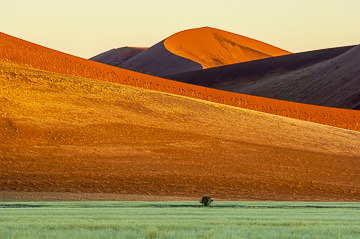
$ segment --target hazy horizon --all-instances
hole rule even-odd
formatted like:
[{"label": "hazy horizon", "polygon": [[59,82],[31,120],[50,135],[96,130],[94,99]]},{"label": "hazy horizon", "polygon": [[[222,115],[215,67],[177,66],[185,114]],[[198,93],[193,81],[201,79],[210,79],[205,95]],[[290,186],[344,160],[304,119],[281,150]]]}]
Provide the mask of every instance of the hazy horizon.
[{"label": "hazy horizon", "polygon": [[359,44],[360,31],[356,30],[360,17],[357,11],[360,7],[360,1],[351,0],[337,1],[333,0],[327,1],[322,0],[316,1],[305,0],[298,3],[294,1],[276,0],[271,2],[263,0],[257,0],[246,2],[232,0],[224,1],[192,1],[186,0],[176,3],[162,0],[146,1],[117,1],[113,0],[95,1],[79,0],[75,2],[68,0],[64,0],[60,2],[41,0],[3,0],[0,4],[0,31],[13,36],[70,54],[82,57],[89,58],[110,49],[126,46],[143,47],[149,47],[169,36],[179,31],[198,27],[209,26],[253,38],[293,52],[297,52],[341,46]]}]

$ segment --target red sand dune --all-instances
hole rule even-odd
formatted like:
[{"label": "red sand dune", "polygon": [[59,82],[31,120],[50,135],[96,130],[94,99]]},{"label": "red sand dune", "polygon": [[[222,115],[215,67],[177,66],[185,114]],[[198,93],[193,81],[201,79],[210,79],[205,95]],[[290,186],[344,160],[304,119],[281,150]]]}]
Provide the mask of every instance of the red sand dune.
[{"label": "red sand dune", "polygon": [[229,91],[289,101],[340,108],[359,109],[360,105],[360,47],[349,46],[287,55],[254,61],[224,66],[198,71],[189,72],[168,76],[166,78],[183,82]]},{"label": "red sand dune", "polygon": [[210,102],[156,91],[56,73],[0,62],[0,200],[160,200],[199,200],[201,196],[210,194],[216,200],[247,200],[360,201],[360,155],[359,144],[360,132],[352,131]]},{"label": "red sand dune", "polygon": [[169,37],[145,51],[132,58],[120,65],[120,67],[152,75],[161,76],[196,70],[223,65],[282,55],[291,53],[281,49],[259,41],[224,31],[208,27],[203,27],[179,32]]},{"label": "red sand dune", "polygon": [[134,72],[103,64],[76,57],[56,51],[1,33],[0,36],[0,43],[2,46],[0,53],[0,61],[11,62],[47,71],[83,77],[127,85],[164,92],[191,97],[228,105],[284,116],[333,126],[348,129],[360,131],[360,112],[351,110],[323,107],[296,103],[228,92],[172,81],[165,79]]},{"label": "red sand dune", "polygon": [[175,34],[166,39],[164,43],[166,49],[175,54],[191,60],[200,63],[204,69],[219,66],[265,58],[275,56],[290,54],[290,52],[273,46],[263,42],[225,31],[208,27],[186,30]]},{"label": "red sand dune", "polygon": [[136,55],[143,51],[147,49],[148,48],[132,47],[121,47],[123,48],[113,49],[110,50],[95,56],[89,59],[98,62],[114,66],[118,66]]}]

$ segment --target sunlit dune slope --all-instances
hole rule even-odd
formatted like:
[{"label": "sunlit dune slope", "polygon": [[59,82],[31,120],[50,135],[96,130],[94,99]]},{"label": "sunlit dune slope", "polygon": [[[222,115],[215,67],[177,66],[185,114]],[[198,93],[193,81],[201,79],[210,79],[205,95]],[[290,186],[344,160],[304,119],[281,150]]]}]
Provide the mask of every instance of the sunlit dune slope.
[{"label": "sunlit dune slope", "polygon": [[76,57],[47,48],[1,33],[0,34],[0,43],[2,47],[0,51],[0,62],[10,62],[39,69],[58,73],[116,83],[180,95],[243,108],[251,109],[267,113],[275,114],[343,128],[360,131],[360,112],[351,110],[329,108],[295,103],[264,98],[212,89],[169,80],[123,69]]},{"label": "sunlit dune slope", "polygon": [[275,56],[290,54],[290,52],[284,50],[262,42],[246,37],[210,27],[203,27],[194,29],[186,30],[175,34],[166,39],[164,43],[166,49],[175,54],[194,61],[200,63],[203,68],[207,68],[254,60]]},{"label": "sunlit dune slope", "polygon": [[95,56],[89,59],[98,62],[111,65],[114,66],[118,66],[141,52],[147,49],[148,48],[128,47],[121,47],[123,48],[113,49],[110,50]]},{"label": "sunlit dune slope", "polygon": [[217,67],[199,71],[188,72],[164,77],[174,80],[229,91],[271,98],[297,102],[318,105],[341,108],[358,109],[360,104],[360,55],[359,48],[354,46],[343,47],[306,52],[242,63]]},{"label": "sunlit dune slope", "polygon": [[123,63],[120,67],[152,75],[161,76],[197,70],[212,67],[253,60],[275,56],[289,54],[290,52],[281,49],[259,41],[232,33],[208,27],[203,27],[179,32],[169,37],[143,52]]},{"label": "sunlit dune slope", "polygon": [[[318,124],[263,113],[165,93],[38,70],[9,63],[0,63],[0,197],[9,192],[46,192],[107,193],[170,196],[188,196],[198,198],[207,193],[218,199],[239,200],[321,200],[360,201],[360,152],[359,147],[360,133]],[[91,194],[87,194],[87,199],[91,200]]]}]

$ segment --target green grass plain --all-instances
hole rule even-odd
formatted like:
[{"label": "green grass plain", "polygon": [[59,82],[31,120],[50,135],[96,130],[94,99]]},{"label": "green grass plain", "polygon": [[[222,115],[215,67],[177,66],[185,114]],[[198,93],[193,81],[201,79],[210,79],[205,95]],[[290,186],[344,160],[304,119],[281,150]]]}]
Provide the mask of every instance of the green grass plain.
[{"label": "green grass plain", "polygon": [[202,207],[199,202],[0,202],[0,238],[138,238],[360,238],[360,203],[316,203],[294,202],[214,202],[211,207]]}]

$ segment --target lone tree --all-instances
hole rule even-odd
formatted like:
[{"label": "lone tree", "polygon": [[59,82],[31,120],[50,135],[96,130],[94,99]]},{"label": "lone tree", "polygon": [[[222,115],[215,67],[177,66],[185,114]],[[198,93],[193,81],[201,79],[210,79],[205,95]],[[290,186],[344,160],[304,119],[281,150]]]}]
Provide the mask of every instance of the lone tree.
[{"label": "lone tree", "polygon": [[202,204],[204,205],[202,206],[209,206],[213,201],[210,196],[203,196],[200,202]]}]

